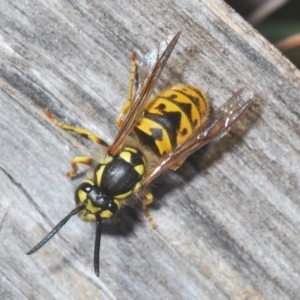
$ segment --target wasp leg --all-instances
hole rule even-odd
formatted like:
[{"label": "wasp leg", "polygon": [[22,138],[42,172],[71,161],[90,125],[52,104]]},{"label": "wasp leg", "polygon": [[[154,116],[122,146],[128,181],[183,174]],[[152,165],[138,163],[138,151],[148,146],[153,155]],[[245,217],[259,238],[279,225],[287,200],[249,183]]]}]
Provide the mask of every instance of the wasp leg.
[{"label": "wasp leg", "polygon": [[73,131],[74,132],[81,135],[87,136],[88,138],[96,143],[106,146],[108,146],[108,144],[96,135],[88,130],[80,127],[68,125],[69,124],[65,124],[56,119],[48,109],[46,109],[45,112],[46,116],[57,126],[65,130]]},{"label": "wasp leg", "polygon": [[142,200],[142,206],[143,212],[145,216],[151,225],[154,230],[157,226],[149,212],[147,206],[151,204],[153,201],[153,196],[151,192],[147,191],[145,194],[145,198],[146,199]]},{"label": "wasp leg", "polygon": [[76,174],[78,170],[77,164],[79,163],[91,166],[93,166],[97,164],[97,161],[91,158],[87,157],[76,157],[72,159],[71,164],[71,171],[67,172],[66,175],[68,177],[70,177]]},{"label": "wasp leg", "polygon": [[116,120],[116,123],[119,128],[121,126],[123,121],[122,120],[123,117],[130,107],[132,103],[133,86],[136,78],[136,82],[137,80],[137,67],[135,53],[133,52],[130,53],[131,65],[131,69],[129,87],[127,100],[120,113]]}]

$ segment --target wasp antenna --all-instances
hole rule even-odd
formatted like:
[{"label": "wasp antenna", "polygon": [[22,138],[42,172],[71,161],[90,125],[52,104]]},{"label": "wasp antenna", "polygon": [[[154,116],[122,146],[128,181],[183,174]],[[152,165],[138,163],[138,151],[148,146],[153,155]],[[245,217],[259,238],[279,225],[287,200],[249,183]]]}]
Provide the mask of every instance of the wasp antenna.
[{"label": "wasp antenna", "polygon": [[96,225],[96,234],[95,238],[94,255],[94,270],[97,277],[99,277],[99,262],[100,250],[101,232],[101,220],[100,216],[97,216]]},{"label": "wasp antenna", "polygon": [[52,238],[68,221],[72,216],[77,214],[79,212],[85,208],[85,205],[84,205],[76,207],[74,210],[73,210],[63,219],[42,239],[39,243],[28,252],[25,254],[30,255],[32,254],[38,250]]}]

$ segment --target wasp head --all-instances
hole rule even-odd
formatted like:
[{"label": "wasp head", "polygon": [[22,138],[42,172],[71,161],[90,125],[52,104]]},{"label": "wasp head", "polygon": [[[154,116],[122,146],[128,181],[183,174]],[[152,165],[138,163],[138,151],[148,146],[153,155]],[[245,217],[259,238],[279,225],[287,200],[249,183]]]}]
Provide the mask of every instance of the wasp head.
[{"label": "wasp head", "polygon": [[89,179],[85,179],[77,188],[75,194],[75,201],[77,206],[84,204],[86,208],[78,213],[79,217],[86,221],[92,222],[96,221],[96,215],[100,216],[102,219],[106,219],[110,218],[119,210],[120,204],[113,196],[109,195],[102,189],[96,185],[93,181]]}]

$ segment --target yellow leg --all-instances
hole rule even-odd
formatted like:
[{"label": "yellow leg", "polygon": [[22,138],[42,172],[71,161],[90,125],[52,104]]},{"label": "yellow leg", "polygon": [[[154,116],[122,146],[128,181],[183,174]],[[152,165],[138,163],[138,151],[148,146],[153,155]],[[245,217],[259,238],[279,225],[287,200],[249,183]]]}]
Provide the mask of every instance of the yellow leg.
[{"label": "yellow leg", "polygon": [[86,129],[79,127],[69,125],[61,122],[54,117],[48,109],[46,109],[45,112],[46,116],[57,126],[65,130],[69,130],[74,132],[78,134],[87,136],[88,138],[96,143],[101,144],[105,146],[108,146],[108,144],[96,135]]},{"label": "yellow leg", "polygon": [[135,53],[133,52],[132,51],[130,55],[131,63],[131,69],[129,87],[127,100],[120,113],[116,120],[116,123],[119,128],[122,124],[122,119],[124,115],[128,110],[132,103],[132,99],[133,87],[135,79],[137,72],[136,73],[137,68],[136,61]]},{"label": "yellow leg", "polygon": [[147,191],[145,194],[145,198],[146,197],[142,202],[142,206],[143,212],[145,216],[151,225],[153,229],[157,228],[157,226],[149,212],[147,206],[151,204],[153,201],[153,196],[151,192]]},{"label": "yellow leg", "polygon": [[71,171],[70,171],[65,174],[69,177],[73,176],[73,175],[77,174],[78,169],[77,164],[79,163],[91,166],[97,163],[94,159],[87,157],[76,157],[72,159],[71,164]]}]

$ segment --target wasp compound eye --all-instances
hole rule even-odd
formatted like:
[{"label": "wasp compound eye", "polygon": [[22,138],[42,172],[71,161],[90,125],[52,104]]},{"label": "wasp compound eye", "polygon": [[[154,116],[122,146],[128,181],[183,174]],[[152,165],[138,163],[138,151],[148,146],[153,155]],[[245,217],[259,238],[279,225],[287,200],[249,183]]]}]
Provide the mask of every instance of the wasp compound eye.
[{"label": "wasp compound eye", "polygon": [[90,184],[86,183],[80,188],[87,193],[90,193],[93,189],[93,188]]}]

